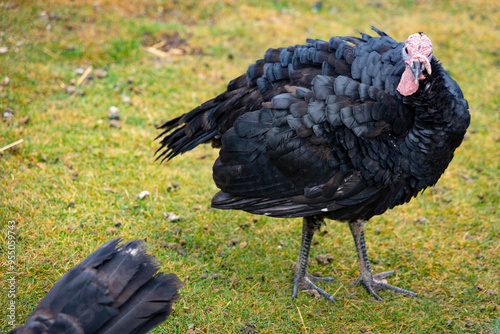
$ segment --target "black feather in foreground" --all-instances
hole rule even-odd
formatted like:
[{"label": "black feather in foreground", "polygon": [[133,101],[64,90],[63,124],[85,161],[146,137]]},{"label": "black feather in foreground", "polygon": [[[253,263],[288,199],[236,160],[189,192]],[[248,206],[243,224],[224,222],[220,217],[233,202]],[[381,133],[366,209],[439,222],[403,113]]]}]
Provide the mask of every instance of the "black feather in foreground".
[{"label": "black feather in foreground", "polygon": [[214,181],[221,191],[212,198],[213,208],[243,210],[251,213],[279,217],[304,217],[302,244],[294,280],[293,299],[300,288],[314,289],[333,302],[333,298],[314,283],[329,279],[310,276],[306,270],[311,239],[326,218],[348,222],[356,245],[361,275],[354,283],[360,283],[378,300],[377,290],[386,289],[415,296],[413,292],[394,287],[381,280],[392,272],[372,275],[364,241],[364,224],[372,217],[409,201],[424,189],[436,183],[452,159],[455,149],[461,144],[470,121],[468,105],[458,85],[432,55],[432,43],[423,33],[412,34],[405,43],[399,43],[374,27],[379,37],[363,34],[359,37],[332,37],[329,41],[307,40],[308,44],[268,50],[263,58],[249,67],[247,73],[230,82],[226,92],[162,126],[161,141],[158,158],[170,159],[203,143],[211,142],[222,150],[213,167]]},{"label": "black feather in foreground", "polygon": [[171,306],[179,297],[177,291],[183,284],[175,274],[157,273],[158,267],[153,257],[146,254],[142,241],[137,240],[128,242],[118,248],[119,239],[113,239],[104,244],[61,278],[46,295],[33,311],[24,325],[11,331],[10,334],[57,334],[61,333],[72,334],[111,334],[146,333],[151,329],[163,322],[172,312]]}]

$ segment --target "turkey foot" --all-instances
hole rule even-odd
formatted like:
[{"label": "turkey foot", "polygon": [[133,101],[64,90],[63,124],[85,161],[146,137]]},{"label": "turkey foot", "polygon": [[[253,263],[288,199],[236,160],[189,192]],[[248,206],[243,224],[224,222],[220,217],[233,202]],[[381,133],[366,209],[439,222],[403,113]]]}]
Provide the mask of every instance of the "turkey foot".
[{"label": "turkey foot", "polygon": [[383,300],[375,293],[380,290],[388,290],[409,295],[417,298],[417,294],[411,291],[399,288],[391,285],[381,280],[394,273],[394,271],[389,271],[376,274],[372,274],[369,261],[366,250],[364,234],[364,226],[367,221],[361,220],[348,223],[353,236],[357,251],[360,269],[360,276],[352,283],[349,285],[355,285],[360,283],[364,286],[368,293],[372,295],[378,302]]},{"label": "turkey foot", "polygon": [[300,277],[300,269],[298,266],[294,276],[294,282],[292,294],[292,300],[296,298],[299,290],[307,290],[312,289],[318,292],[321,296],[334,303],[335,303],[335,298],[322,289],[318,287],[315,283],[320,282],[330,282],[336,279],[333,277],[317,277],[309,274],[306,271],[304,276]]},{"label": "turkey foot", "polygon": [[361,274],[354,282],[349,284],[350,286],[357,285],[361,283],[365,288],[369,294],[370,294],[378,301],[382,301],[382,298],[378,296],[376,292],[380,290],[390,290],[395,292],[409,295],[415,297],[419,296],[414,292],[393,286],[383,281],[382,280],[392,274],[394,274],[394,271],[389,271],[380,273],[371,276],[364,280]]}]

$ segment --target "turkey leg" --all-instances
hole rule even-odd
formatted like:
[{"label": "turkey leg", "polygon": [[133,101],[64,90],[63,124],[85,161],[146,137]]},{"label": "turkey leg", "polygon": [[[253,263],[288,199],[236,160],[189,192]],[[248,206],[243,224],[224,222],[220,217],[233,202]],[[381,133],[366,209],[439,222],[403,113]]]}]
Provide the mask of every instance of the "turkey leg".
[{"label": "turkey leg", "polygon": [[313,283],[319,282],[326,282],[333,281],[334,277],[317,277],[310,275],[307,271],[308,258],[312,239],[315,232],[320,229],[321,225],[325,223],[321,217],[314,216],[310,217],[304,217],[303,221],[302,238],[298,262],[295,269],[293,289],[292,294],[292,300],[296,298],[299,290],[315,289],[321,296],[334,303],[336,299]]}]

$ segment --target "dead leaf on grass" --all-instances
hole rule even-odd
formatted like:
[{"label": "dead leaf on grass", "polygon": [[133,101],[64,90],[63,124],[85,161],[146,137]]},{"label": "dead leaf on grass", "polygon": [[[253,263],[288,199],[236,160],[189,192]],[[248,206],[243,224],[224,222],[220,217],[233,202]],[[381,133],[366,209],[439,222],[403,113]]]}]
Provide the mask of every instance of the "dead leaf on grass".
[{"label": "dead leaf on grass", "polygon": [[181,220],[183,218],[179,215],[178,215],[173,212],[164,212],[163,215],[168,221],[173,222]]},{"label": "dead leaf on grass", "polygon": [[319,264],[326,265],[333,261],[334,257],[331,255],[327,254],[325,255],[319,255],[315,257],[315,259]]},{"label": "dead leaf on grass", "polygon": [[492,289],[489,289],[485,290],[485,293],[492,296],[497,294],[498,293],[494,290]]}]

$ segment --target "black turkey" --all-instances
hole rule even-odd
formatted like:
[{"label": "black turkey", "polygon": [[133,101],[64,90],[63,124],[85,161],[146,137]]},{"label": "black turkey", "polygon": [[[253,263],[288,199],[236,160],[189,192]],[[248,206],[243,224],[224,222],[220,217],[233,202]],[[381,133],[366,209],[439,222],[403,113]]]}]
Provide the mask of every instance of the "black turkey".
[{"label": "black turkey", "polygon": [[141,240],[131,241],[117,248],[120,239],[113,239],[104,244],[79,264],[64,275],[52,288],[33,311],[24,325],[11,331],[10,334],[133,334],[146,333],[151,329],[163,322],[172,312],[171,306],[179,297],[177,290],[182,287],[182,283],[175,274],[157,273],[158,267],[153,257],[146,254]]},{"label": "black turkey", "polygon": [[413,292],[389,285],[381,280],[393,272],[372,274],[365,247],[364,224],[372,217],[409,201],[425,188],[434,185],[452,160],[455,149],[461,144],[470,121],[468,105],[458,85],[433,56],[431,40],[423,33],[412,34],[405,43],[399,43],[380,30],[373,28],[379,37],[363,34],[359,37],[333,37],[328,41],[308,39],[308,44],[268,50],[263,58],[250,66],[245,74],[231,81],[225,92],[191,111],[163,124],[158,158],[169,159],[209,141],[221,151],[213,167],[213,178],[220,191],[212,199],[213,208],[243,210],[251,213],[276,217],[303,217],[303,232],[298,264],[295,272],[292,299],[296,297],[299,289],[314,289],[333,302],[333,297],[315,285],[316,281],[332,280],[307,274],[307,260],[313,234],[324,222],[324,218],[348,222],[356,246],[360,267],[360,277],[353,283],[361,283],[371,295],[380,300],[376,292],[382,288],[416,297]]}]

